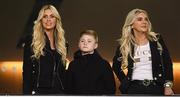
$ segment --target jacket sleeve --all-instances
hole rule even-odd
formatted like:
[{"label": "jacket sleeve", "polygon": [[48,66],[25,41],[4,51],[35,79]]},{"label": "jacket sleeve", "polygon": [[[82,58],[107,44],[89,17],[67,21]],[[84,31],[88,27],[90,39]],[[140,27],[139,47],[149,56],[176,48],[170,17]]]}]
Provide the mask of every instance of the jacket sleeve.
[{"label": "jacket sleeve", "polygon": [[121,68],[121,57],[120,59],[121,55],[119,49],[120,46],[118,46],[114,57],[113,59],[113,63],[112,67],[118,79],[121,81],[126,77],[122,69]]},{"label": "jacket sleeve", "polygon": [[103,61],[106,63],[104,63],[105,67],[104,71],[105,69],[104,73],[105,71],[104,76],[104,82],[106,89],[105,93],[107,94],[111,94],[112,95],[113,94],[114,96],[116,88],[115,84],[115,80],[114,76],[113,71],[110,65],[107,61]]},{"label": "jacket sleeve", "polygon": [[162,57],[163,61],[162,59],[163,63],[162,65],[164,66],[165,80],[168,81],[173,81],[173,66],[171,58],[168,50],[163,40],[162,36],[159,36],[159,41],[163,49],[162,52]]},{"label": "jacket sleeve", "polygon": [[32,92],[32,64],[33,66],[31,58],[32,54],[31,48],[30,44],[31,45],[30,41],[29,43],[26,43],[24,47],[23,63],[23,73],[22,71],[23,79],[23,94],[31,94]]}]

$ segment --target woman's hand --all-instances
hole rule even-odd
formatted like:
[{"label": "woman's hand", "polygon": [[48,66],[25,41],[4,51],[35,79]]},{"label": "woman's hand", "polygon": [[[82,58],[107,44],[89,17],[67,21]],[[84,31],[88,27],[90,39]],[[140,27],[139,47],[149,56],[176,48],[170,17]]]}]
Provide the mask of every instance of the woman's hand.
[{"label": "woman's hand", "polygon": [[164,91],[164,95],[174,95],[174,93],[171,87],[165,87]]}]

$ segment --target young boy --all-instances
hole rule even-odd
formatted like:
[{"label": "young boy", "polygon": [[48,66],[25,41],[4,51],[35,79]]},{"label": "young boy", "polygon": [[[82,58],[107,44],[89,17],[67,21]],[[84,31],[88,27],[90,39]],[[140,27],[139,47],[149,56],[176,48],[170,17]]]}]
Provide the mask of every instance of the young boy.
[{"label": "young boy", "polygon": [[86,30],[82,32],[81,32],[80,36],[79,45],[79,49],[74,55],[74,59],[71,63],[70,61],[69,67],[67,71],[67,90],[70,94],[81,95],[111,95],[115,94],[115,85],[114,76],[111,68],[109,63],[101,57],[98,53],[96,49],[98,46],[98,36],[96,32],[92,30]]}]

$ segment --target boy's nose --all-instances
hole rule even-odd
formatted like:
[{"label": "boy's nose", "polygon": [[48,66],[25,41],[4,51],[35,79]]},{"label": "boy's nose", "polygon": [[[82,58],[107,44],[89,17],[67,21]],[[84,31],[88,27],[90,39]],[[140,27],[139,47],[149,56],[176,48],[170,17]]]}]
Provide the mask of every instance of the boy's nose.
[{"label": "boy's nose", "polygon": [[87,45],[87,42],[84,42],[84,45]]}]

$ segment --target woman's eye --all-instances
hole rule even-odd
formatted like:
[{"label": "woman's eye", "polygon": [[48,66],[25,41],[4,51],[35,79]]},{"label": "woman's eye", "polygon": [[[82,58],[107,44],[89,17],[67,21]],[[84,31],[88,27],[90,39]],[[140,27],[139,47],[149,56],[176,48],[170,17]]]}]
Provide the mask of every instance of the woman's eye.
[{"label": "woman's eye", "polygon": [[55,18],[55,16],[53,15],[49,16],[52,18]]},{"label": "woman's eye", "polygon": [[142,18],[137,18],[138,21],[142,21]]},{"label": "woman's eye", "polygon": [[48,18],[48,16],[46,15],[44,16],[42,17],[44,18]]},{"label": "woman's eye", "polygon": [[148,21],[148,18],[145,18],[146,21]]}]

